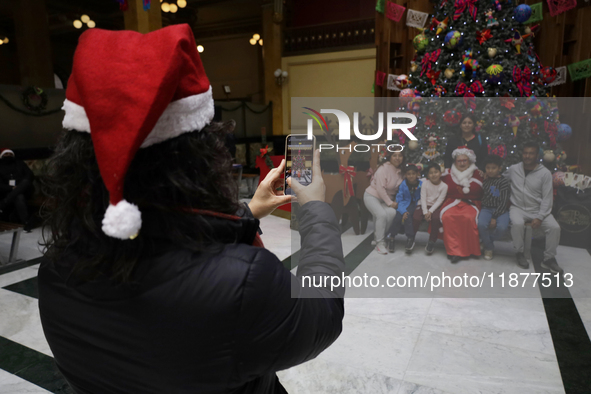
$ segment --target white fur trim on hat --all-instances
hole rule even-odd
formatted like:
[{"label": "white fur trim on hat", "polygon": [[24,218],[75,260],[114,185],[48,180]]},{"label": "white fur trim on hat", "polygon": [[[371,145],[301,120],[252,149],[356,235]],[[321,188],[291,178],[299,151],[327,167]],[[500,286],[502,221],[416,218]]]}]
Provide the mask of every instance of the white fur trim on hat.
[{"label": "white fur trim on hat", "polygon": [[476,161],[476,156],[473,150],[466,148],[456,148],[452,153],[452,159],[454,159],[455,160],[457,156],[462,155],[466,155],[469,159],[471,163],[475,163]]},{"label": "white fur trim on hat", "polygon": [[110,204],[106,211],[105,215],[102,222],[102,229],[105,234],[112,237],[124,240],[127,240],[134,237],[138,234],[142,224],[141,213],[136,205],[130,203],[124,200],[123,200],[115,205]]},{"label": "white fur trim on hat", "polygon": [[15,155],[13,151],[9,149],[4,149],[0,154],[0,158],[2,158],[5,154],[12,153],[14,157],[14,155]]},{"label": "white fur trim on hat", "polygon": [[[171,102],[160,117],[153,129],[144,141],[140,147],[143,148],[174,138],[185,133],[200,130],[212,121],[214,114],[214,104],[211,85],[208,91]],[[76,130],[82,132],[91,132],[89,121],[84,108],[77,104],[66,99],[62,108],[66,113],[63,122],[63,128],[69,130]]]}]

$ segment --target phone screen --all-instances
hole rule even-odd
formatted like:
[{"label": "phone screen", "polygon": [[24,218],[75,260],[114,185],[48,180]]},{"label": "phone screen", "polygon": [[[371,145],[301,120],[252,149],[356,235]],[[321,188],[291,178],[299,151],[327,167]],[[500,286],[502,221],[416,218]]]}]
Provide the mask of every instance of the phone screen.
[{"label": "phone screen", "polygon": [[[306,135],[288,135],[286,142],[286,158],[285,179],[291,177],[304,186],[309,185],[312,181],[312,168],[314,148],[314,140],[309,140]],[[288,195],[295,194],[285,182],[285,194]]]}]

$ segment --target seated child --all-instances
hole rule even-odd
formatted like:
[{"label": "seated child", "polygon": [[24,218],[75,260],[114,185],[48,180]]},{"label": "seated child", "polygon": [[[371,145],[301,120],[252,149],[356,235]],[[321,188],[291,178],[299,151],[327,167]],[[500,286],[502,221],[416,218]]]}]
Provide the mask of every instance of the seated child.
[{"label": "seated child", "polygon": [[510,185],[508,180],[501,176],[502,168],[502,160],[499,156],[493,155],[489,155],[484,161],[486,176],[483,186],[482,208],[478,218],[478,225],[479,233],[484,249],[484,259],[491,260],[493,256],[494,240],[502,238],[508,227],[509,223],[509,211]]},{"label": "seated child", "polygon": [[420,199],[421,187],[421,182],[419,179],[419,171],[415,165],[409,163],[403,170],[405,180],[400,184],[396,198],[398,205],[396,215],[389,230],[387,238],[387,246],[390,253],[395,252],[394,238],[399,231],[402,224],[404,224],[405,235],[407,236],[406,251],[409,255],[414,247],[414,238],[415,232],[413,228],[412,216]]},{"label": "seated child", "polygon": [[438,237],[441,224],[440,216],[441,206],[446,196],[448,187],[447,184],[441,181],[441,169],[439,165],[435,163],[431,163],[426,169],[427,179],[423,181],[421,188],[420,207],[415,210],[413,218],[413,227],[416,234],[423,219],[429,221],[431,225],[430,237],[425,249],[429,255],[433,253],[435,243]]}]

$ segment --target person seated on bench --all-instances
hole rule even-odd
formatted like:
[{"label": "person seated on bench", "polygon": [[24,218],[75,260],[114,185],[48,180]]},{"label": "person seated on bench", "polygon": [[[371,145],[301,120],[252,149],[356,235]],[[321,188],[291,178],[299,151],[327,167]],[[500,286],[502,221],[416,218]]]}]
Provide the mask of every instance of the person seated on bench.
[{"label": "person seated on bench", "polygon": [[475,164],[476,156],[472,150],[464,146],[454,149],[452,156],[455,161],[450,170],[445,172],[442,179],[448,186],[447,197],[441,210],[441,219],[443,228],[444,244],[451,263],[455,264],[462,258],[472,256],[480,256],[479,237],[477,225],[477,217],[481,206],[482,190],[482,179]]},{"label": "person seated on bench", "polygon": [[30,198],[34,192],[34,188],[32,184],[34,176],[33,173],[25,163],[21,160],[16,159],[13,151],[9,149],[5,149],[0,152],[0,212],[5,212],[10,209],[14,209],[19,222],[25,226],[25,231],[29,231],[28,225],[28,213],[26,200]]},{"label": "person seated on bench", "polygon": [[502,161],[501,157],[494,155],[490,155],[485,159],[484,164],[487,177],[483,184],[483,191],[482,208],[478,220],[478,228],[484,251],[484,259],[489,260],[493,259],[494,241],[502,238],[508,229],[509,223],[509,207],[510,185],[508,180],[501,176],[502,168]]},{"label": "person seated on bench", "polygon": [[546,235],[544,260],[541,264],[543,268],[548,269],[554,273],[564,272],[555,259],[557,247],[560,239],[560,227],[551,213],[553,202],[553,184],[551,172],[539,162],[539,145],[535,142],[529,142],[523,145],[522,156],[523,161],[513,165],[503,174],[511,183],[511,200],[510,214],[512,239],[516,252],[517,264],[522,268],[527,269],[530,265],[524,255],[524,243],[525,225],[530,224],[533,229],[542,228]]},{"label": "person seated on bench", "polygon": [[429,255],[433,253],[435,244],[437,240],[441,226],[440,216],[441,206],[446,197],[448,188],[447,184],[441,181],[441,167],[436,163],[430,163],[426,170],[427,178],[422,183],[419,209],[414,210],[413,221],[415,236],[423,219],[429,222],[431,226],[430,231],[430,237],[425,249]]}]

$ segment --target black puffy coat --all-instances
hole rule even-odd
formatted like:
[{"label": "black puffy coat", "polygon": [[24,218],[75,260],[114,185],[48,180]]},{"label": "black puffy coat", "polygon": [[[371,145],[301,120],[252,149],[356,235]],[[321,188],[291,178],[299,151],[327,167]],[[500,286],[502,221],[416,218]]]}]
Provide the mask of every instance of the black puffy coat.
[{"label": "black puffy coat", "polygon": [[[39,306],[44,332],[60,370],[76,392],[81,394],[216,393],[285,393],[274,373],[312,359],[334,342],[341,332],[344,313],[343,290],[305,289],[300,286],[300,275],[342,275],[344,264],[339,228],[335,216],[327,203],[309,202],[299,210],[301,248],[297,277],[293,276],[269,250],[251,245],[258,227],[258,220],[248,216],[236,221],[211,217],[215,232],[224,241],[237,237],[241,243],[228,243],[221,254],[210,257],[174,247],[157,228],[144,221],[142,233],[150,239],[157,253],[139,263],[134,274],[134,286],[116,285],[105,279],[73,285],[67,278],[76,256],[68,252],[60,264],[42,263],[39,272]],[[297,293],[324,298],[292,297],[292,291]]]}]

